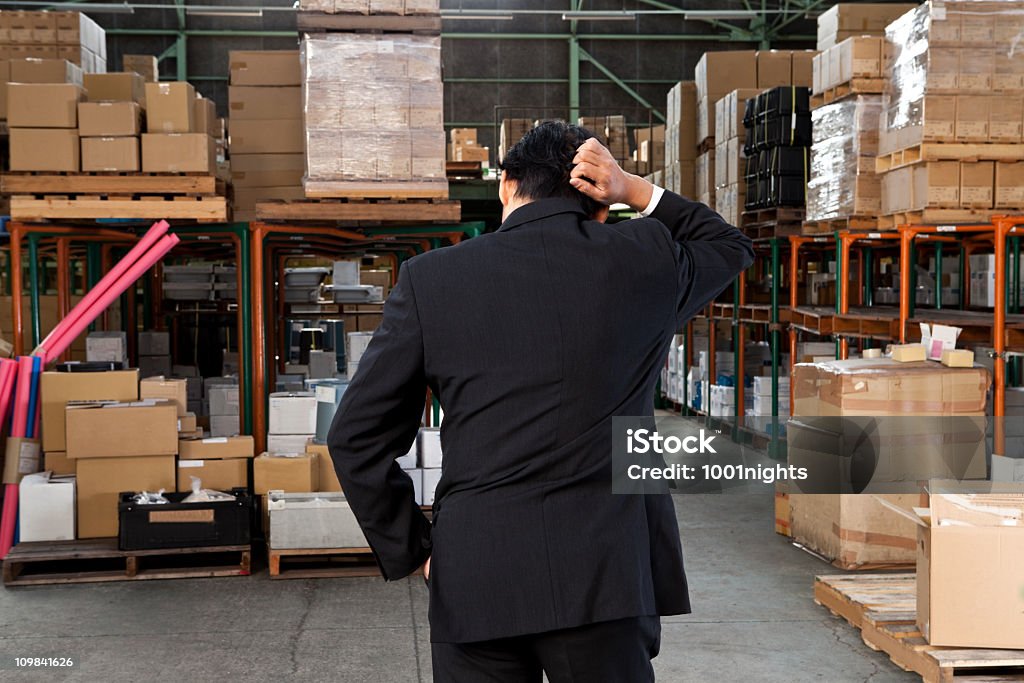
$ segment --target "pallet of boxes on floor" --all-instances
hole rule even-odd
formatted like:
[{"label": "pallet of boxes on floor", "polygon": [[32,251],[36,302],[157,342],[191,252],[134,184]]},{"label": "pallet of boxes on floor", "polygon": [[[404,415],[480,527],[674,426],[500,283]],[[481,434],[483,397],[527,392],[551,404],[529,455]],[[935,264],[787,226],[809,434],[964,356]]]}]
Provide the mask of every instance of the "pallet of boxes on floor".
[{"label": "pallet of boxes on floor", "polygon": [[479,178],[483,176],[490,163],[490,148],[478,144],[478,130],[474,128],[452,128],[449,132],[449,141],[447,145],[447,154],[446,173],[449,178]]},{"label": "pallet of boxes on floor", "polygon": [[[254,453],[252,436],[239,436],[237,427],[228,435],[211,438],[197,423],[197,415],[190,410],[189,379],[160,376],[141,378],[139,368],[127,368],[126,336],[124,332],[91,333],[86,340],[89,363],[63,363],[40,374],[39,389],[41,472],[23,476],[19,486],[20,541],[5,558],[3,576],[6,585],[245,575],[250,572],[250,539],[253,508],[249,470]],[[159,333],[148,333],[139,339],[141,351],[162,352],[168,347]]]},{"label": "pallet of boxes on floor", "polygon": [[298,15],[301,34],[301,113],[306,164],[302,182],[305,201],[283,203],[257,202],[256,215],[262,220],[387,220],[459,222],[460,204],[448,199],[440,55],[440,17],[437,3],[395,2],[335,3],[328,13],[322,3],[300,3]]},{"label": "pallet of boxes on floor", "polygon": [[10,81],[7,85],[7,113],[10,136],[9,170],[0,183],[3,193],[11,198],[11,218],[24,221],[117,218],[225,221],[228,216],[224,183],[216,176],[215,145],[218,123],[213,102],[198,95],[190,84],[151,82],[134,72],[83,73],[79,67],[65,60],[12,60]]}]

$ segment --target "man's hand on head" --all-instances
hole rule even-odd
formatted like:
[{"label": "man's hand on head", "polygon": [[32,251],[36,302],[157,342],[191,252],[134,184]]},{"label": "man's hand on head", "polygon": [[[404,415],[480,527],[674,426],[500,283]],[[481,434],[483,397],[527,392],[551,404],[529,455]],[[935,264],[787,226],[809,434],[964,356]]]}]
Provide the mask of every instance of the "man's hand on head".
[{"label": "man's hand on head", "polygon": [[578,147],[573,162],[574,166],[570,175],[570,184],[583,194],[606,205],[624,203],[637,212],[643,211],[650,202],[653,191],[653,185],[639,176],[629,174],[623,171],[609,151],[594,138],[590,138]]}]

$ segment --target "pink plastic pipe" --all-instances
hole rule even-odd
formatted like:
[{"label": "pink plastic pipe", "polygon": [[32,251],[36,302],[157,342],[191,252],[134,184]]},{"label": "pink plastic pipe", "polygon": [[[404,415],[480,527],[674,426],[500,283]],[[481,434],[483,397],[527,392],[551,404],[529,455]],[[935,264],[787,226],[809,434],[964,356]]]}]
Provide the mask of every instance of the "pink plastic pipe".
[{"label": "pink plastic pipe", "polygon": [[[24,356],[15,361],[8,361],[2,368],[5,379],[0,385],[3,395],[0,406],[4,408],[0,421],[5,420],[11,397],[19,388],[24,388],[23,396],[15,395],[14,406],[15,414],[10,436],[24,435],[31,384],[32,357]],[[4,558],[12,547],[17,517],[19,488],[17,484],[5,484],[4,489],[4,501],[3,508],[0,512],[0,559]],[[17,376],[18,382],[13,381]],[[21,408],[19,421],[19,407]]]},{"label": "pink plastic pipe", "polygon": [[32,356],[20,356],[18,360],[18,372],[10,437],[25,437],[28,432],[27,422],[31,392],[33,361]]},{"label": "pink plastic pipe", "polygon": [[164,219],[155,223],[151,227],[128,253],[108,272],[58,324],[34,351],[32,355],[44,355],[48,358],[53,356],[46,350],[63,336],[63,332],[74,324],[77,319],[98,299],[141,257],[167,232],[169,225]]},{"label": "pink plastic pipe", "polygon": [[91,323],[125,291],[130,287],[151,267],[165,256],[180,240],[176,235],[165,235],[146,253],[133,264],[100,296],[94,299],[88,309],[82,311],[71,325],[64,326],[61,334],[50,342],[45,349],[45,363],[53,362],[87,327]]}]

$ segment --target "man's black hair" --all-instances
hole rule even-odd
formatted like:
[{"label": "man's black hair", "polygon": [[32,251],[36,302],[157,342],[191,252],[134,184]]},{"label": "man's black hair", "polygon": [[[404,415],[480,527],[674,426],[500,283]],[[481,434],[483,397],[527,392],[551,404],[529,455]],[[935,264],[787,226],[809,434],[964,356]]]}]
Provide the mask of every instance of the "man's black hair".
[{"label": "man's black hair", "polygon": [[507,177],[517,182],[516,196],[524,199],[535,200],[550,198],[570,198],[579,201],[587,215],[593,217],[604,205],[575,189],[569,182],[573,159],[579,146],[588,139],[596,136],[585,128],[562,121],[555,120],[544,122],[532,129],[508,151],[500,164],[500,169]]}]

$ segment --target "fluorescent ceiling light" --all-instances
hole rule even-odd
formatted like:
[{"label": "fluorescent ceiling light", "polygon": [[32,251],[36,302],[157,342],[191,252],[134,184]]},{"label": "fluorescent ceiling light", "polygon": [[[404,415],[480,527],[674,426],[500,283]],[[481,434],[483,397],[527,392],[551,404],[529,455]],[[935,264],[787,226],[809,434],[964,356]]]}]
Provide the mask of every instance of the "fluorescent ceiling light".
[{"label": "fluorescent ceiling light", "polygon": [[604,12],[594,11],[582,11],[566,12],[562,14],[562,19],[567,21],[571,20],[594,21],[630,21],[636,18],[636,13],[623,10],[624,11],[608,11]]},{"label": "fluorescent ceiling light", "polygon": [[700,20],[704,19],[713,20],[742,19],[749,19],[757,16],[757,12],[750,10],[692,10],[683,13],[684,20]]},{"label": "fluorescent ceiling light", "polygon": [[220,9],[196,7],[186,7],[186,14],[190,16],[232,17],[263,17],[263,9],[247,10],[234,10],[227,8]]},{"label": "fluorescent ceiling light", "polygon": [[442,14],[442,20],[476,20],[480,21],[495,20],[509,21],[513,19],[513,16],[509,14],[494,14],[472,13],[459,13],[455,14]]}]

